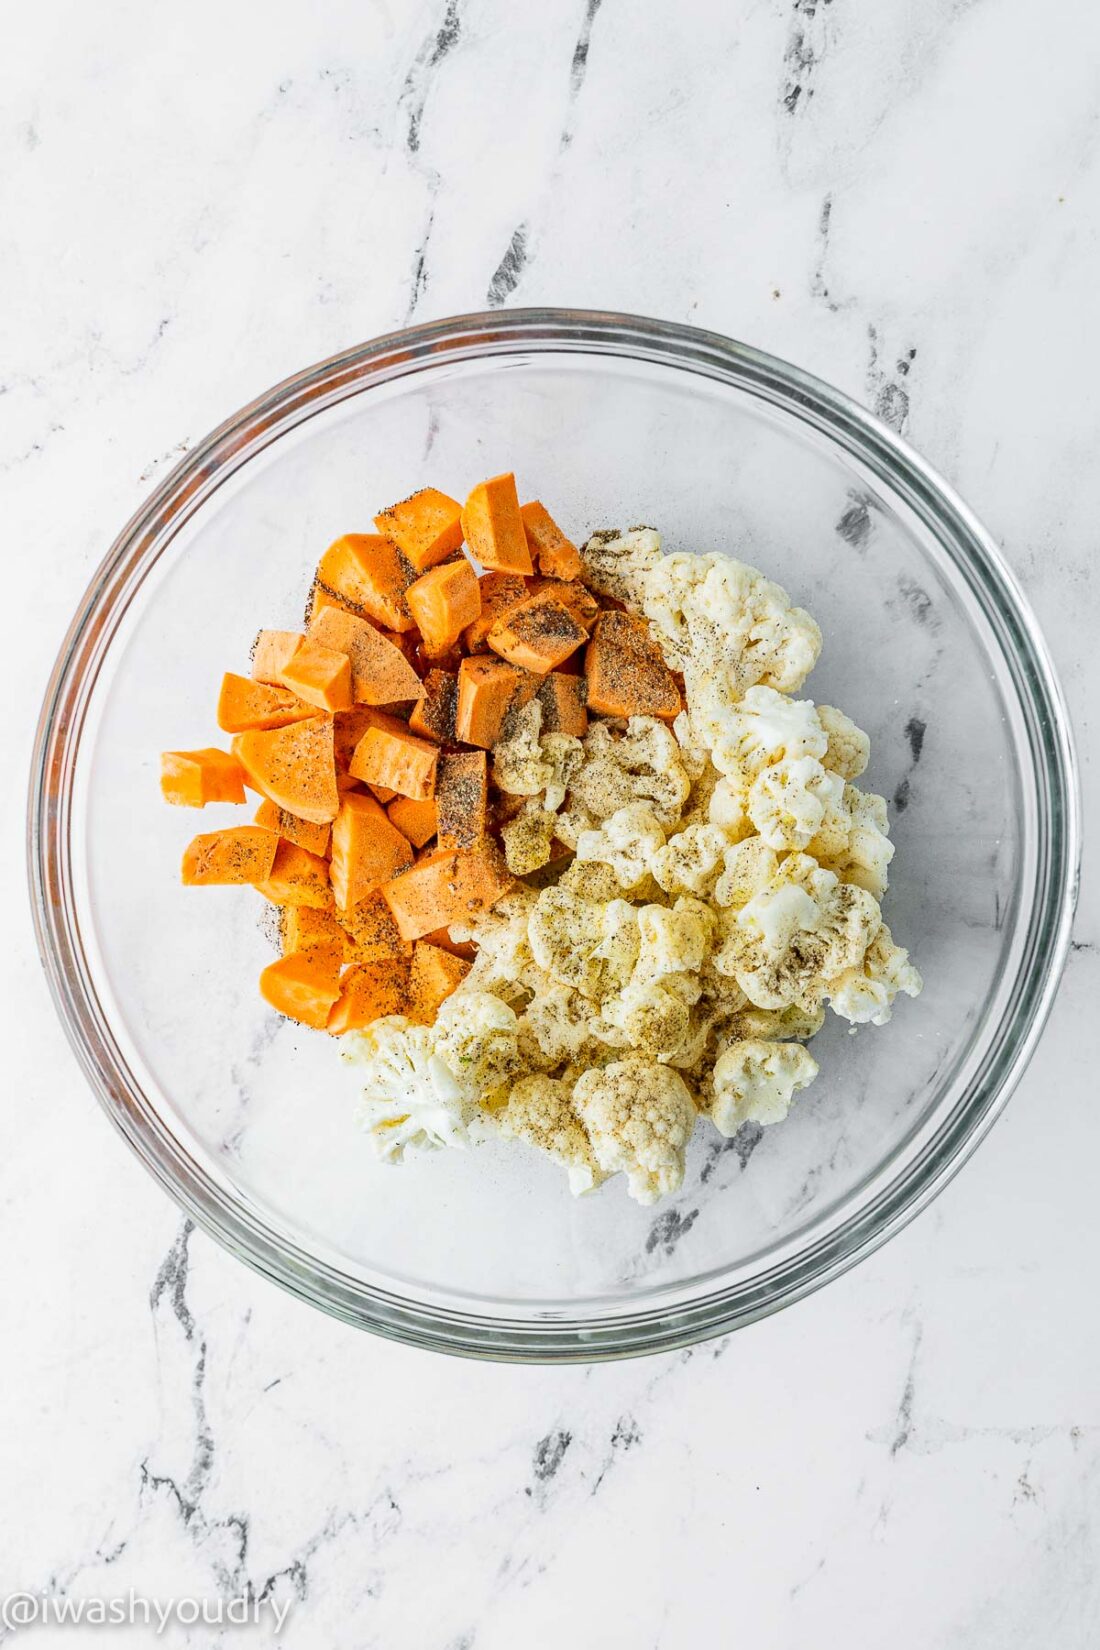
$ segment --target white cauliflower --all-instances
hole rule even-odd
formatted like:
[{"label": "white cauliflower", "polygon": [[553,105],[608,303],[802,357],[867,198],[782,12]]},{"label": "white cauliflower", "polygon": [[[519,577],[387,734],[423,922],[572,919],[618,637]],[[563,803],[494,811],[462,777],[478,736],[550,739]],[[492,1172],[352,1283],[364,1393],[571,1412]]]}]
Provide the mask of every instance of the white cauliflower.
[{"label": "white cauliflower", "polygon": [[500,789],[513,795],[528,797],[542,796],[545,809],[552,813],[561,807],[573,776],[581,764],[583,757],[581,741],[573,736],[559,733],[541,734],[541,708],[536,698],[507,718],[502,736],[493,748],[493,779]]},{"label": "white cauliflower", "polygon": [[657,979],[666,975],[698,973],[702,969],[710,947],[716,923],[715,915],[700,901],[681,897],[672,909],[656,904],[642,905],[637,914],[639,942],[635,978]]},{"label": "white cauliflower", "polygon": [[840,774],[846,781],[855,779],[866,770],[870,755],[870,739],[843,711],[828,705],[817,705],[817,714],[819,722],[827,737],[827,749],[822,760],[829,771]]},{"label": "white cauliflower", "polygon": [[569,1187],[574,1196],[580,1196],[600,1185],[605,1177],[595,1157],[590,1140],[571,1102],[569,1087],[542,1074],[522,1078],[511,1088],[506,1105],[494,1116],[498,1129],[504,1136],[524,1141],[547,1155],[568,1172]]},{"label": "white cauliflower", "polygon": [[579,862],[597,862],[607,865],[614,872],[620,886],[624,890],[634,889],[648,876],[653,858],[664,846],[666,832],[648,803],[634,803],[615,812],[597,829],[582,831],[577,838],[576,855]]},{"label": "white cauliflower", "polygon": [[607,1174],[626,1173],[629,1196],[639,1203],[650,1204],[677,1191],[683,1183],[686,1147],[695,1126],[696,1108],[690,1090],[676,1071],[638,1055],[629,1055],[622,1060],[584,1073],[574,1085],[573,1104],[587,1132],[598,1164]]},{"label": "white cauliflower", "polygon": [[793,699],[769,687],[757,685],[747,689],[740,701],[729,713],[712,753],[715,765],[724,774],[739,777],[744,788],[764,769],[776,763],[810,757],[820,759],[825,756],[828,742],[812,701]]},{"label": "white cauliflower", "polygon": [[474,941],[478,954],[462,986],[465,991],[489,992],[508,1000],[535,988],[542,977],[530,950],[527,933],[528,920],[537,896],[533,890],[520,885],[513,889],[491,909],[480,913],[467,924],[453,924],[451,932],[456,941]]},{"label": "white cauliflower", "polygon": [[893,1002],[899,991],[913,998],[920,994],[923,984],[920,974],[908,960],[908,951],[894,944],[889,928],[882,923],[859,968],[853,967],[830,979],[826,987],[830,1005],[837,1014],[855,1024],[870,1023],[883,1026],[890,1019]]},{"label": "white cauliflower", "polygon": [[580,993],[547,977],[545,985],[540,986],[521,1017],[520,1026],[533,1036],[542,1055],[552,1065],[589,1064],[588,1055],[598,1052],[598,1034],[602,1027],[594,1015],[592,1002]]},{"label": "white cauliflower", "polygon": [[603,905],[580,897],[560,885],[541,890],[528,922],[528,938],[533,956],[540,967],[558,983],[569,986],[596,1001],[623,988],[628,981],[637,958],[639,940],[636,909],[627,901],[616,898]]},{"label": "white cauliflower", "polygon": [[595,532],[581,548],[585,582],[593,589],[636,608],[641,607],[641,595],[647,574],[661,561],[660,536],[653,528],[635,527],[624,531],[606,530]]},{"label": "white cauliflower", "polygon": [[816,1035],[824,1023],[826,1010],[823,1005],[812,1008],[806,1008],[797,1003],[780,1010],[760,1009],[745,1001],[725,1022],[725,1032],[732,1040],[757,1040],[767,1042],[783,1042],[809,1039]]},{"label": "white cauliflower", "polygon": [[736,842],[752,834],[753,826],[746,813],[746,793],[733,777],[723,776],[716,781],[708,801],[708,820],[723,830],[731,842]]},{"label": "white cauliflower", "polygon": [[516,816],[502,827],[501,834],[507,867],[515,876],[529,875],[549,862],[558,816],[533,797],[529,797]]},{"label": "white cauliflower", "polygon": [[712,892],[716,881],[723,869],[724,857],[732,842],[726,832],[715,824],[691,824],[670,836],[665,844],[652,855],[649,868],[658,885],[667,893],[705,896]]},{"label": "white cauliflower", "polygon": [[776,850],[805,850],[822,827],[829,811],[842,805],[844,782],[838,775],[830,774],[814,756],[782,760],[761,770],[748,791],[747,813],[760,836]]},{"label": "white cauliflower", "polygon": [[740,1040],[730,1044],[715,1063],[711,1080],[711,1095],[706,1111],[720,1133],[730,1139],[747,1120],[770,1125],[787,1117],[793,1095],[808,1086],[818,1074],[818,1064],[800,1043],[771,1042],[760,1040]]},{"label": "white cauliflower", "polygon": [[583,762],[571,781],[573,795],[596,821],[602,821],[633,803],[646,802],[666,829],[676,823],[690,791],[690,779],[673,733],[654,717],[638,716],[629,718],[624,732],[616,734],[606,722],[593,723],[583,741]]},{"label": "white cauliflower", "polygon": [[444,1064],[469,1101],[490,1105],[502,1089],[518,1075],[517,1019],[513,1009],[490,992],[472,990],[464,983],[440,1005],[433,1028],[435,1056]]},{"label": "white cauliflower", "polygon": [[390,1016],[376,1020],[366,1030],[346,1037],[345,1059],[363,1068],[364,1091],[357,1116],[377,1156],[387,1163],[401,1163],[407,1152],[466,1146],[476,1109],[469,1092],[435,1051],[435,1028],[412,1023],[402,1016]]},{"label": "white cauliflower", "polygon": [[725,850],[723,870],[715,885],[714,896],[717,904],[724,908],[739,908],[747,904],[758,892],[767,887],[778,871],[779,861],[776,852],[760,837],[751,836]]}]

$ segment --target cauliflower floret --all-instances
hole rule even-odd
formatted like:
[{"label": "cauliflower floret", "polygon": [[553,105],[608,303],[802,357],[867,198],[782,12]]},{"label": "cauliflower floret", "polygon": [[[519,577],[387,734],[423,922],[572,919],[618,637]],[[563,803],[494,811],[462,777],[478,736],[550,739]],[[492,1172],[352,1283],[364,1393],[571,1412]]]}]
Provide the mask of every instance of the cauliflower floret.
[{"label": "cauliflower floret", "polygon": [[476,1108],[468,1092],[436,1053],[434,1028],[412,1023],[402,1016],[388,1016],[345,1038],[345,1059],[363,1068],[364,1090],[357,1117],[376,1155],[385,1162],[401,1163],[406,1153],[466,1145]]},{"label": "cauliflower floret", "polygon": [[829,980],[826,989],[830,1005],[837,1014],[855,1024],[870,1023],[883,1026],[890,1018],[893,1001],[900,991],[913,998],[920,994],[923,984],[920,974],[908,960],[908,951],[895,945],[888,927],[882,923],[863,959],[862,967],[852,968]]},{"label": "cauliflower floret", "polygon": [[840,774],[846,781],[855,779],[866,770],[870,755],[870,738],[845,713],[830,705],[817,705],[817,718],[828,739],[827,749],[822,759],[826,767],[832,772]]},{"label": "cauliflower floret", "polygon": [[718,1132],[731,1139],[746,1120],[769,1125],[781,1121],[788,1115],[793,1095],[808,1086],[818,1074],[818,1064],[800,1043],[786,1043],[757,1040],[741,1040],[731,1044],[720,1056],[713,1069],[710,1101],[706,1109]]},{"label": "cauliflower floret", "polygon": [[529,920],[528,937],[534,959],[553,979],[597,1001],[626,985],[637,958],[639,940],[636,910],[629,902],[616,898],[602,905],[579,897],[559,884],[541,891]]},{"label": "cauliflower floret", "polygon": [[513,795],[529,797],[541,796],[546,809],[552,813],[561,807],[572,779],[583,759],[582,742],[573,736],[559,733],[541,734],[541,707],[536,698],[508,717],[502,736],[493,748],[493,779],[500,789]]},{"label": "cauliflower floret", "polygon": [[601,1028],[594,1018],[591,1002],[580,993],[547,977],[546,984],[536,992],[521,1018],[519,1025],[533,1036],[541,1053],[552,1066],[567,1063],[589,1064],[598,1052],[597,1033]]},{"label": "cauliflower floret", "polygon": [[683,1182],[686,1147],[695,1126],[696,1108],[690,1090],[676,1071],[635,1054],[600,1069],[587,1071],[578,1080],[573,1091],[573,1105],[587,1131],[599,1166],[607,1173],[626,1172],[629,1195],[638,1203],[649,1204],[678,1190]]},{"label": "cauliflower floret", "polygon": [[683,764],[693,785],[701,779],[711,764],[708,748],[692,724],[688,710],[683,710],[673,719],[672,728],[679,748]]},{"label": "cauliflower floret", "polygon": [[507,1000],[535,988],[541,975],[534,961],[527,938],[528,920],[537,898],[534,891],[520,885],[513,889],[490,910],[480,913],[467,924],[453,924],[451,930],[452,938],[458,942],[474,941],[478,953],[463,984],[463,990],[489,992]]},{"label": "cauliflower floret", "polygon": [[551,855],[551,846],[559,817],[533,798],[529,798],[515,817],[503,826],[501,833],[506,864],[513,875],[527,875],[547,864]]},{"label": "cauliflower floret", "polygon": [[692,1024],[690,1005],[675,987],[688,976],[671,976],[666,979],[634,979],[618,995],[605,999],[600,1008],[600,1037],[612,1047],[644,1049],[651,1058],[663,1061],[681,1057],[688,1045]]},{"label": "cauliflower floret", "polygon": [[816,1035],[825,1021],[825,1007],[806,1008],[797,1003],[780,1010],[769,1010],[758,1008],[746,1003],[727,1022],[727,1035],[734,1040],[756,1040],[768,1042],[782,1042],[809,1039]]},{"label": "cauliflower floret", "polygon": [[775,851],[760,837],[751,836],[726,850],[724,858],[724,868],[715,885],[714,897],[720,907],[737,909],[747,904],[759,891],[767,886],[777,873],[779,862]]},{"label": "cauliflower floret", "polygon": [[652,856],[649,868],[655,880],[664,891],[670,894],[706,895],[712,892],[716,880],[723,868],[725,854],[730,846],[730,837],[716,824],[691,824],[673,835]]},{"label": "cauliflower floret", "polygon": [[673,733],[655,717],[638,716],[629,718],[625,732],[615,734],[605,721],[594,723],[583,740],[584,761],[572,781],[573,795],[600,822],[633,803],[646,802],[664,827],[675,825],[690,790],[690,780]]},{"label": "cauliflower floret", "polygon": [[776,850],[805,849],[822,827],[829,811],[842,805],[844,784],[838,775],[828,773],[815,757],[806,756],[781,761],[762,769],[753,781],[748,793],[747,812],[759,835]]},{"label": "cauliflower floret", "polygon": [[594,1155],[591,1143],[571,1103],[569,1087],[542,1074],[521,1079],[511,1090],[505,1107],[495,1117],[500,1132],[507,1137],[524,1141],[546,1154],[568,1172],[569,1187],[574,1196],[580,1196],[600,1185],[605,1177]]},{"label": "cauliflower floret", "polygon": [[665,830],[647,803],[634,803],[613,813],[598,829],[581,832],[577,840],[576,855],[579,862],[600,862],[611,868],[621,887],[626,890],[636,888],[647,876],[654,857],[665,845]]},{"label": "cauliflower floret", "polygon": [[520,1065],[517,1041],[517,1019],[513,1009],[490,992],[471,990],[465,981],[440,1007],[433,1027],[435,1056],[445,1065],[468,1100],[491,1105],[501,1089],[517,1077]]},{"label": "cauliflower floret", "polygon": [[636,608],[641,605],[641,596],[646,574],[661,561],[660,536],[653,528],[635,527],[625,531],[604,530],[593,533],[581,550],[585,582],[592,588]]},{"label": "cauliflower floret", "polygon": [[718,769],[726,775],[740,776],[746,787],[765,768],[782,761],[794,761],[803,757],[823,758],[827,748],[827,737],[820,723],[812,701],[792,699],[766,686],[749,687],[725,720],[721,736],[714,745],[713,759]]},{"label": "cauliflower floret", "polygon": [[708,804],[708,817],[711,823],[720,827],[731,842],[737,842],[752,834],[753,826],[746,813],[746,796],[744,790],[737,780],[728,775],[718,778],[711,792]]},{"label": "cauliflower floret", "polygon": [[558,887],[582,899],[601,904],[620,897],[622,891],[615,873],[611,867],[600,861],[583,861],[575,858],[558,879]]},{"label": "cauliflower floret", "polygon": [[715,917],[701,901],[681,897],[672,909],[656,904],[647,904],[639,909],[637,915],[639,942],[635,978],[657,979],[666,975],[698,973],[702,968],[709,950],[715,926]]},{"label": "cauliflower floret", "polygon": [[886,800],[873,793],[862,792],[855,786],[847,784],[844,789],[844,800],[851,822],[846,851],[833,868],[843,881],[855,883],[880,898],[888,885],[888,868],[896,849],[888,835],[889,824]]}]

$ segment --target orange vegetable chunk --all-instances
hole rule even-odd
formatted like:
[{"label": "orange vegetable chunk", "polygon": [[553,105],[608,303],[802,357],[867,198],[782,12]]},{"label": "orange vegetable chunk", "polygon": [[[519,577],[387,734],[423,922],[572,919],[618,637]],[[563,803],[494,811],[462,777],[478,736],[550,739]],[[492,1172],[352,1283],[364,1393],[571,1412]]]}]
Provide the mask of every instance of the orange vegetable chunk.
[{"label": "orange vegetable chunk", "polygon": [[440,1005],[461,983],[470,970],[470,963],[445,950],[425,941],[417,941],[414,947],[408,982],[406,1015],[415,1022],[429,1024],[433,1022]]},{"label": "orange vegetable chunk", "polygon": [[223,677],[216,713],[218,725],[223,731],[234,733],[255,729],[269,729],[281,727],[316,714],[313,707],[285,688],[264,683],[230,672]]},{"label": "orange vegetable chunk", "polygon": [[587,632],[564,604],[552,595],[541,593],[529,598],[497,621],[488,634],[489,648],[505,659],[537,674],[544,674],[559,665],[588,640]]},{"label": "orange vegetable chunk", "polygon": [[528,581],[518,574],[488,572],[479,579],[479,593],[481,600],[481,611],[476,621],[464,630],[462,640],[467,653],[483,651],[489,646],[486,639],[495,622],[528,598],[532,592]]},{"label": "orange vegetable chunk", "polygon": [[454,742],[455,736],[455,718],[457,699],[457,678],[454,673],[433,668],[425,678],[422,687],[422,695],[411,711],[408,724],[410,732],[438,743]]},{"label": "orange vegetable chunk", "polygon": [[346,655],[350,662],[352,699],[357,703],[374,706],[415,699],[421,692],[420,680],[401,650],[369,622],[334,607],[324,607],[310,622],[310,636],[324,646]]},{"label": "orange vegetable chunk", "polygon": [[328,647],[312,637],[303,637],[281,673],[281,684],[318,709],[329,712],[350,709],[353,702],[351,661],[346,654]]},{"label": "orange vegetable chunk", "polygon": [[560,733],[582,738],[589,728],[586,709],[587,685],[583,676],[553,672],[545,677],[539,687],[537,696],[542,712],[541,733]]},{"label": "orange vegetable chunk", "polygon": [[411,956],[412,946],[399,933],[391,911],[380,889],[375,889],[356,904],[340,911],[339,921],[346,934],[349,946],[349,961],[369,962],[387,958],[401,958]]},{"label": "orange vegetable chunk", "polygon": [[162,753],[160,779],[161,791],[166,801],[175,805],[202,807],[211,802],[240,803],[244,801],[244,771],[236,757],[217,748],[206,748],[192,751],[171,751]]},{"label": "orange vegetable chunk", "polygon": [[460,557],[431,569],[412,584],[407,591],[408,606],[422,635],[425,649],[429,654],[439,654],[452,647],[466,627],[476,620],[480,612],[480,597],[477,578],[467,558]]},{"label": "orange vegetable chunk", "polygon": [[441,755],[437,776],[435,803],[437,811],[439,848],[472,849],[485,837],[488,824],[488,789],[487,756],[483,750],[446,752]]},{"label": "orange vegetable chunk", "polygon": [[434,488],[427,486],[375,516],[375,525],[404,555],[415,570],[422,572],[441,562],[461,548],[463,537],[460,503]]},{"label": "orange vegetable chunk", "polygon": [[195,836],[184,852],[181,871],[183,884],[191,886],[245,884],[259,881],[270,873],[281,840],[274,833],[255,826],[240,826]]},{"label": "orange vegetable chunk", "polygon": [[339,997],[328,1016],[327,1029],[332,1035],[341,1035],[349,1031],[362,1029],[380,1017],[403,1013],[408,1000],[408,965],[388,960],[378,962],[358,964],[349,969],[341,981]]},{"label": "orange vegetable chunk", "polygon": [[449,928],[443,927],[424,936],[425,941],[449,953],[453,956],[472,962],[477,957],[477,947],[471,942],[460,942],[452,940]]},{"label": "orange vegetable chunk", "polygon": [[318,947],[336,948],[342,961],[349,962],[354,960],[354,945],[351,937],[337,920],[332,910],[305,906],[288,906],[283,909],[280,935],[283,954],[308,951]]},{"label": "orange vegetable chunk", "polygon": [[537,562],[541,573],[563,580],[575,580],[582,572],[582,562],[578,549],[562,532],[541,502],[531,501],[521,506],[520,512],[530,553]]},{"label": "orange vegetable chunk", "polygon": [[253,646],[251,675],[254,681],[283,687],[282,673],[303,638],[299,632],[263,629],[258,634]]},{"label": "orange vegetable chunk", "polygon": [[579,580],[571,581],[550,577],[538,577],[529,581],[529,595],[551,595],[564,605],[586,632],[590,632],[600,610],[599,604],[590,590]]},{"label": "orange vegetable chunk", "polygon": [[383,785],[401,795],[420,800],[428,799],[434,794],[435,778],[439,751],[435,744],[411,735],[401,723],[389,718],[378,718],[378,725],[369,726],[356,746],[349,768],[351,775],[369,784]]},{"label": "orange vegetable chunk", "polygon": [[405,797],[397,797],[388,806],[387,813],[391,822],[416,849],[422,848],[437,832],[437,812],[435,799],[416,800]]},{"label": "orange vegetable chunk", "polygon": [[332,717],[319,715],[273,730],[252,730],[236,735],[232,742],[232,749],[258,790],[279,806],[303,819],[319,824],[334,820],[339,805],[334,754]]},{"label": "orange vegetable chunk", "polygon": [[297,817],[265,797],[254,817],[254,823],[275,832],[283,839],[305,849],[312,854],[322,856],[327,854],[330,836],[330,827],[328,823],[317,824]]},{"label": "orange vegetable chunk", "polygon": [[254,884],[262,895],[274,904],[281,906],[305,906],[326,910],[332,906],[333,896],[329,881],[329,869],[326,860],[287,840],[280,840],[270,872],[262,879],[257,879]]},{"label": "orange vegetable chunk", "polygon": [[333,893],[340,908],[353,907],[379,885],[410,865],[414,856],[409,842],[389,820],[383,808],[370,796],[348,792],[342,799],[340,809],[332,828],[330,875]]},{"label": "orange vegetable chunk", "polygon": [[588,710],[615,716],[652,715],[671,719],[680,713],[682,705],[679,689],[655,642],[651,638],[645,621],[631,614],[609,610],[600,613],[586,654],[585,665]]},{"label": "orange vegetable chunk", "polygon": [[496,743],[505,717],[522,690],[525,675],[519,668],[491,655],[482,655],[464,659],[459,667],[456,712],[456,737],[462,742],[489,749]]},{"label": "orange vegetable chunk", "polygon": [[486,569],[529,575],[534,571],[518,500],[514,475],[506,473],[477,484],[469,495],[462,513],[462,525],[466,543],[472,555]]},{"label": "orange vegetable chunk", "polygon": [[321,590],[336,596],[359,616],[368,618],[384,628],[399,632],[411,629],[414,623],[405,595],[417,572],[390,540],[382,535],[347,534],[336,540],[325,553],[318,566],[317,583]]},{"label": "orange vegetable chunk", "polygon": [[514,883],[495,844],[488,840],[475,849],[466,851],[438,850],[420,859],[414,866],[383,886],[383,895],[390,907],[402,938],[415,940],[436,929],[490,908]]},{"label": "orange vegetable chunk", "polygon": [[340,994],[341,954],[335,946],[327,947],[318,946],[309,950],[291,952],[266,967],[260,975],[260,991],[265,1000],[282,1015],[316,1029],[325,1029],[332,1008]]}]

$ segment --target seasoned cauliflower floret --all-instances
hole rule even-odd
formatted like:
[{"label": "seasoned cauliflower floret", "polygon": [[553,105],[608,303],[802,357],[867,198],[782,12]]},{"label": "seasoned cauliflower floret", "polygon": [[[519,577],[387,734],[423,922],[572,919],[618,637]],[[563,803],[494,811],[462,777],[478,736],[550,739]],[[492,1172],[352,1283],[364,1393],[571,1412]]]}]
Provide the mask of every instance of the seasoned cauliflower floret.
[{"label": "seasoned cauliflower floret", "polygon": [[724,868],[715,885],[714,896],[719,907],[739,908],[747,904],[757,893],[768,885],[778,870],[779,861],[775,852],[761,837],[750,837],[727,849],[724,858]]},{"label": "seasoned cauliflower floret", "polygon": [[493,748],[493,779],[500,789],[513,795],[529,797],[541,796],[546,809],[552,813],[561,807],[572,779],[583,759],[582,742],[571,735],[556,733],[541,734],[541,707],[536,699],[508,717],[503,736]]},{"label": "seasoned cauliflower floret", "polygon": [[894,944],[889,928],[883,923],[864,956],[862,966],[849,969],[830,979],[826,988],[830,1005],[837,1014],[853,1023],[883,1025],[890,1019],[893,1002],[899,991],[913,998],[920,994],[923,984],[920,974],[908,960],[908,951]]},{"label": "seasoned cauliflower floret", "polygon": [[602,905],[580,897],[559,885],[540,892],[528,924],[528,938],[535,961],[558,983],[569,986],[596,1001],[623,987],[629,979],[639,951],[637,912],[629,902],[616,898]]},{"label": "seasoned cauliflower floret", "polygon": [[464,991],[486,991],[508,1000],[534,988],[541,976],[530,950],[527,935],[528,918],[537,898],[535,892],[519,884],[488,911],[480,913],[468,924],[452,924],[452,938],[457,942],[474,941],[478,953],[463,984]]},{"label": "seasoned cauliflower floret", "polygon": [[759,835],[776,850],[805,849],[824,824],[828,811],[843,802],[843,782],[838,775],[829,774],[815,757],[806,756],[781,761],[761,769],[748,791],[747,812]]},{"label": "seasoned cauliflower floret", "polygon": [[711,1095],[706,1111],[720,1133],[730,1139],[747,1120],[770,1125],[787,1117],[794,1094],[808,1086],[818,1074],[818,1064],[801,1044],[741,1039],[731,1044],[715,1062],[711,1082]]},{"label": "seasoned cauliflower floret", "polygon": [[724,774],[740,776],[746,786],[764,769],[775,763],[809,757],[820,759],[826,754],[827,739],[812,701],[793,699],[766,686],[757,685],[747,689],[739,703],[730,711],[713,752],[714,763]]},{"label": "seasoned cauliflower floret", "polygon": [[521,1027],[533,1036],[542,1055],[553,1065],[568,1063],[589,1064],[588,1055],[598,1050],[597,1032],[599,1023],[594,1020],[592,1002],[580,993],[547,977],[547,983],[537,990],[521,1018]]},{"label": "seasoned cauliflower floret", "polygon": [[529,798],[515,817],[503,826],[501,833],[507,867],[516,876],[528,875],[549,862],[558,816],[533,798]]},{"label": "seasoned cauliflower floret", "polygon": [[709,949],[715,925],[715,917],[700,901],[681,897],[672,909],[656,904],[642,905],[637,914],[639,943],[635,974],[639,977],[656,979],[669,974],[698,973],[702,968]]},{"label": "seasoned cauliflower floret", "polygon": [[623,808],[637,802],[647,802],[658,819],[666,828],[676,823],[690,790],[690,780],[673,733],[662,722],[648,715],[629,718],[624,732],[615,734],[606,722],[593,723],[583,741],[583,762],[572,780],[572,791],[597,822],[606,819]]},{"label": "seasoned cauliflower floret", "polygon": [[376,1155],[387,1163],[401,1163],[406,1153],[466,1145],[475,1108],[468,1092],[434,1050],[434,1028],[411,1023],[402,1016],[388,1016],[345,1038],[345,1059],[362,1068],[364,1090],[357,1117]]},{"label": "seasoned cauliflower floret", "polygon": [[590,1140],[571,1102],[569,1087],[542,1074],[522,1079],[511,1088],[506,1105],[494,1117],[502,1135],[527,1142],[544,1153],[568,1172],[569,1187],[574,1196],[583,1195],[598,1186],[605,1177],[595,1157]]},{"label": "seasoned cauliflower floret", "polygon": [[693,824],[670,836],[667,842],[653,854],[649,868],[655,880],[667,894],[706,895],[713,891],[714,885],[723,868],[726,851],[731,845],[730,838],[724,830],[714,824]]},{"label": "seasoned cauliflower floret", "polygon": [[629,1196],[644,1205],[677,1191],[683,1183],[686,1147],[694,1128],[697,1110],[689,1088],[676,1071],[637,1055],[630,1055],[599,1070],[586,1071],[573,1089],[573,1104],[589,1136],[599,1167],[609,1174],[625,1172]]},{"label": "seasoned cauliflower floret", "polygon": [[635,527],[624,531],[604,530],[594,533],[581,548],[585,582],[593,589],[635,607],[641,606],[641,594],[646,576],[661,560],[660,536],[653,528]]},{"label": "seasoned cauliflower floret", "polygon": [[817,714],[819,722],[827,737],[827,749],[822,759],[825,766],[832,772],[840,774],[845,780],[853,780],[865,771],[870,757],[870,739],[843,711],[828,705],[817,705]]},{"label": "seasoned cauliflower floret", "polygon": [[604,821],[599,829],[582,831],[577,838],[576,855],[579,862],[601,862],[612,869],[622,889],[629,890],[637,887],[648,875],[652,861],[665,842],[665,830],[647,803],[634,803],[617,811]]},{"label": "seasoned cauliflower floret", "polygon": [[519,1069],[516,1014],[506,1003],[490,992],[470,990],[465,982],[440,1006],[432,1029],[435,1054],[446,1066],[469,1101],[491,1104],[500,1090],[514,1079]]}]

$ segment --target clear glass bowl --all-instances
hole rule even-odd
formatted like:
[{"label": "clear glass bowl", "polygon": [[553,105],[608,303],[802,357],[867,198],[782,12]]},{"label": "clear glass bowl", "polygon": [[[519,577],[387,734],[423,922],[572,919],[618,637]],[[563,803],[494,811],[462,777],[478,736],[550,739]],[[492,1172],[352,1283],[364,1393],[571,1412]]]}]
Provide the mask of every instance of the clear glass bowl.
[{"label": "clear glass bowl", "polygon": [[[113,546],[72,624],[42,711],[30,806],[30,860],[39,942],[59,1011],[93,1089],[142,1160],[195,1219],[260,1272],[348,1321],[421,1346],[490,1358],[588,1360],[665,1349],[735,1328],[808,1292],[880,1244],[947,1182],[1002,1108],[1042,1029],[1067,948],[1079,834],[1071,740],[1061,694],[1036,625],[986,532],[936,474],[861,407],[794,368],[713,334],[619,315],[516,310],[454,319],[381,339],[300,374],[255,401],[192,451],[141,508]],[[193,815],[161,805],[157,753],[218,739],[213,708],[221,671],[242,665],[257,625],[297,626],[318,553],[340,532],[369,528],[372,510],[428,481],[462,497],[476,479],[508,468],[574,532],[646,521],[661,528],[666,549],[725,550],[766,570],[818,617],[826,642],[810,691],[848,711],[873,737],[868,784],[891,799],[897,850],[885,915],[926,976],[923,996],[899,1002],[891,1025],[852,1034],[836,1020],[814,1042],[822,1074],[783,1126],[725,1143],[700,1126],[682,1192],[669,1208],[639,1209],[616,1183],[574,1202],[559,1169],[514,1145],[431,1155],[398,1171],[374,1163],[353,1121],[356,1081],[331,1040],[273,1016],[255,988],[272,948],[251,889],[183,890],[176,867],[189,834],[233,817],[230,808]]]}]

